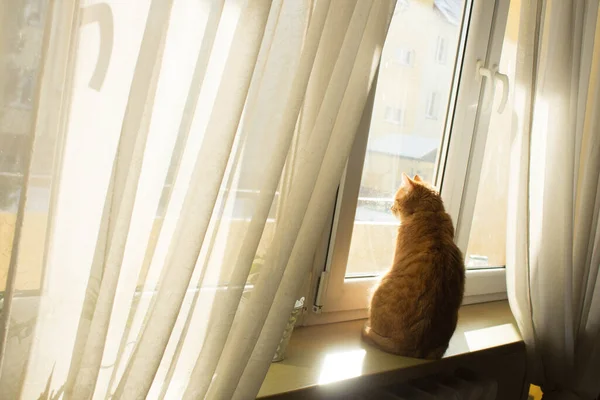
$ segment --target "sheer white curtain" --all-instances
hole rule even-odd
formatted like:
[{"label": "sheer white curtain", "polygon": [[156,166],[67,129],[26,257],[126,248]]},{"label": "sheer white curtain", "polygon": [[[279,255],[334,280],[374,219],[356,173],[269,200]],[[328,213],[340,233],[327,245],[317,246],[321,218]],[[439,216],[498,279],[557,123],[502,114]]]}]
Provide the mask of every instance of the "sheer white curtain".
[{"label": "sheer white curtain", "polygon": [[[13,238],[2,266],[6,277],[0,336],[0,398],[131,399],[248,399],[256,396],[310,264],[373,81],[396,0],[221,0],[67,1],[17,0],[0,4],[0,19],[22,24],[2,24],[3,33],[10,33],[0,47],[3,69],[29,55],[39,60],[32,72],[33,89],[25,143],[12,206],[1,209]],[[7,46],[7,40],[27,40],[32,28],[24,16],[38,6],[40,36],[29,47]],[[28,312],[33,315],[24,332],[21,321]],[[3,154],[22,150],[6,145]],[[5,122],[15,117],[4,112]]]},{"label": "sheer white curtain", "polygon": [[543,387],[544,399],[595,399],[600,393],[600,229],[598,217],[600,210],[600,33],[598,21],[598,0],[562,1],[523,0],[517,54],[515,106],[516,128],[512,147],[509,196],[507,264],[508,287],[511,306],[529,350],[530,381]]}]

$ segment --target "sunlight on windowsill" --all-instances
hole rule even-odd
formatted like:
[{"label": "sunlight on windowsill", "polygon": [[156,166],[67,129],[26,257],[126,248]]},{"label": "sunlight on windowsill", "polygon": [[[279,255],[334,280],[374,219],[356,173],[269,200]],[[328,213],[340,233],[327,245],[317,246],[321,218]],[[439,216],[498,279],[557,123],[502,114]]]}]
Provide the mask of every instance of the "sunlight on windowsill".
[{"label": "sunlight on windowsill", "polygon": [[364,358],[367,350],[361,349],[357,350],[345,351],[327,354],[322,366],[318,384],[324,384],[354,377],[361,375]]},{"label": "sunlight on windowsill", "polygon": [[[327,384],[353,378],[377,375],[386,372],[414,367],[433,362],[429,361],[396,356],[382,352],[362,342],[360,334],[364,319],[346,322],[297,328],[293,334],[286,353],[286,358],[281,362],[273,363],[262,386],[258,397],[280,394],[312,386]],[[490,349],[522,341],[521,337],[507,301],[496,302],[463,306],[460,313],[459,323],[444,358],[468,354],[472,352]]]}]

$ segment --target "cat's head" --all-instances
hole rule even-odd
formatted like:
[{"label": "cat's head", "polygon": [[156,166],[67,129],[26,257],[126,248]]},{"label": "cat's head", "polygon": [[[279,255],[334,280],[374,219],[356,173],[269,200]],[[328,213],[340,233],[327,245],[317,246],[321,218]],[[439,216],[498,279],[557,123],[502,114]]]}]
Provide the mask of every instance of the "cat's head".
[{"label": "cat's head", "polygon": [[435,212],[444,211],[443,203],[441,197],[436,189],[422,180],[417,174],[413,179],[403,173],[403,184],[398,190],[395,196],[394,202],[391,208],[392,213],[399,219],[419,211],[428,211]]}]

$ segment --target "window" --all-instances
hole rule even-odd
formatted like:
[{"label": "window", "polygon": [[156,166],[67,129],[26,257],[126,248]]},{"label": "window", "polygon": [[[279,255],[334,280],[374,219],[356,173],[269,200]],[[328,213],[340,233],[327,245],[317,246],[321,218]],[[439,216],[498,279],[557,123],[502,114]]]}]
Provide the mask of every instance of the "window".
[{"label": "window", "polygon": [[396,63],[400,65],[407,66],[413,66],[415,52],[410,50],[407,50],[403,48],[399,48],[396,50],[396,54],[394,59]]},{"label": "window", "polygon": [[403,121],[403,110],[400,108],[396,107],[386,106],[385,109],[385,113],[384,117],[385,121],[398,125],[402,125]]},{"label": "window", "polygon": [[[402,173],[417,174],[438,187],[455,225],[457,243],[463,252],[467,269],[466,302],[505,298],[503,232],[501,212],[491,218],[486,208],[493,207],[505,194],[502,184],[507,180],[502,173],[506,151],[497,152],[499,143],[507,137],[496,120],[488,136],[488,129],[492,112],[472,105],[479,104],[487,87],[474,78],[477,60],[485,60],[489,65],[500,64],[509,0],[482,2],[465,0],[444,3],[443,10],[416,2],[395,12],[382,55],[384,60],[400,56],[396,42],[410,40],[409,45],[415,52],[435,48],[434,57],[413,69],[397,69],[383,62],[380,67],[377,85],[364,112],[372,118],[359,129],[332,215],[331,229],[324,233],[325,249],[314,261],[319,282],[314,289],[314,312],[330,315],[341,312],[361,314],[368,306],[368,292],[381,273],[389,269],[393,258],[398,221],[389,212],[395,192],[400,185]],[[402,119],[402,125],[394,129],[388,122]],[[400,113],[389,104],[405,104]],[[502,237],[496,246],[494,237]],[[420,103],[412,99],[425,99]]]},{"label": "window", "polygon": [[398,13],[405,11],[409,8],[410,4],[410,0],[398,0],[394,12],[395,14]]},{"label": "window", "polygon": [[0,15],[0,34],[2,45],[11,50],[10,54],[0,66],[0,76],[6,77],[0,90],[0,184],[0,292],[5,290],[14,234],[17,221],[17,211],[27,165],[31,162],[28,193],[21,234],[21,249],[15,285],[15,290],[19,295],[36,292],[40,289],[45,242],[45,234],[48,221],[48,209],[50,198],[50,172],[55,158],[54,145],[56,139],[39,135],[36,139],[34,151],[30,160],[31,126],[35,116],[32,108],[36,87],[36,81],[41,68],[40,62],[43,43],[44,25],[47,9],[45,0],[28,0],[9,5],[8,9],[16,12]]},{"label": "window", "polygon": [[438,102],[439,94],[436,92],[432,92],[428,95],[427,99],[426,104],[425,116],[430,119],[437,119],[438,115]]},{"label": "window", "polygon": [[23,12],[23,17],[27,24],[33,26],[40,26],[42,22],[42,18],[45,13],[45,9],[46,3],[42,1],[36,0],[27,0],[24,7]]},{"label": "window", "polygon": [[445,37],[439,36],[438,37],[436,43],[435,57],[435,61],[439,64],[446,64],[447,56],[447,41]]},{"label": "window", "polygon": [[33,91],[33,73],[35,72],[21,66],[17,66],[10,63],[7,66],[7,76],[9,76],[9,80],[5,87],[5,98],[9,99],[8,104],[9,107],[19,108],[29,110],[32,108]]}]

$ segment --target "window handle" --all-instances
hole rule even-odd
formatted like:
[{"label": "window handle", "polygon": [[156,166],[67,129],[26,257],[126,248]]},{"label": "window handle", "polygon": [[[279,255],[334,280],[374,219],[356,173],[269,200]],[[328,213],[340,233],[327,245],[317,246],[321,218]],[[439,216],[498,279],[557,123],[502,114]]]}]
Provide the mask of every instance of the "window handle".
[{"label": "window handle", "polygon": [[503,74],[498,71],[498,66],[494,65],[493,69],[494,77],[495,81],[499,81],[502,86],[502,97],[498,109],[498,113],[503,113],[505,109],[508,100],[509,90],[509,79],[507,75]]},{"label": "window handle", "polygon": [[97,62],[92,76],[89,82],[89,87],[100,92],[107,74],[113,49],[114,41],[114,22],[112,10],[108,4],[103,3],[99,3],[82,8],[81,26],[93,23],[97,23],[100,30],[100,48]]},{"label": "window handle", "polygon": [[483,107],[482,109],[484,112],[489,110],[493,101],[495,92],[495,87],[493,79],[493,73],[490,69],[483,66],[484,65],[482,60],[478,60],[476,66],[477,78],[479,81],[480,77],[486,77],[486,90],[484,93],[484,98],[482,99]]}]

